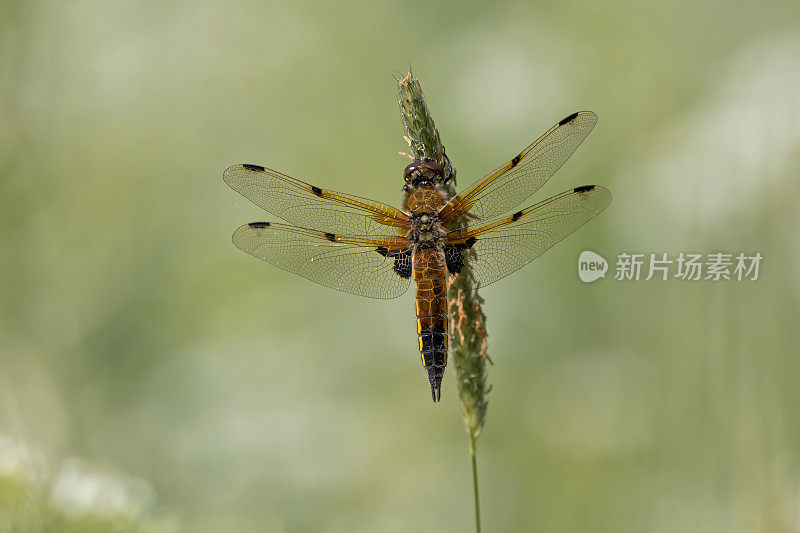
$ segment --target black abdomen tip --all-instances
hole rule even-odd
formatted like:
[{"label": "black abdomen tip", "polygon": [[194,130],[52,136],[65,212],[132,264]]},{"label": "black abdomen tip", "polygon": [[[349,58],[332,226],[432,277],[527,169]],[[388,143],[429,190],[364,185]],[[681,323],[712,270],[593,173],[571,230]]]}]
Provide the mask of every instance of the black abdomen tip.
[{"label": "black abdomen tip", "polygon": [[437,383],[435,383],[431,382],[431,386],[432,396],[433,402],[436,403],[440,401],[441,393],[441,382]]}]

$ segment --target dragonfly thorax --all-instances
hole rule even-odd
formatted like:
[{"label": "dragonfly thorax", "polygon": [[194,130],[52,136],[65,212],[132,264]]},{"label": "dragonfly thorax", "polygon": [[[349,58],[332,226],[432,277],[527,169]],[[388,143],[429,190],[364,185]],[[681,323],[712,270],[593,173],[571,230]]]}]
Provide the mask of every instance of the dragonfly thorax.
[{"label": "dragonfly thorax", "polygon": [[439,185],[432,188],[425,188],[408,191],[405,198],[405,211],[412,217],[420,218],[423,214],[431,217],[438,217],[438,213],[448,200],[447,192]]},{"label": "dragonfly thorax", "polygon": [[410,216],[410,230],[407,238],[415,243],[437,243],[446,232],[442,226],[438,213],[448,200],[447,192],[440,186],[430,189],[418,189],[407,195],[405,206]]},{"label": "dragonfly thorax", "polygon": [[415,213],[410,216],[410,229],[408,237],[411,242],[418,243],[437,243],[443,236],[446,232],[443,228],[437,213],[432,211],[425,211],[427,212]]}]

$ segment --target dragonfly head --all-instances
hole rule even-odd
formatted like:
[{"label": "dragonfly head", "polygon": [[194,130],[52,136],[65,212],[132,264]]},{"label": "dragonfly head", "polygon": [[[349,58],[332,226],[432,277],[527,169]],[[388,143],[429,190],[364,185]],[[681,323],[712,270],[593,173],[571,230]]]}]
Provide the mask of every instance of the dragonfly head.
[{"label": "dragonfly head", "polygon": [[405,169],[404,174],[404,178],[407,185],[409,184],[414,188],[425,188],[432,189],[444,182],[444,172],[443,168],[438,162],[427,159],[411,162]]}]

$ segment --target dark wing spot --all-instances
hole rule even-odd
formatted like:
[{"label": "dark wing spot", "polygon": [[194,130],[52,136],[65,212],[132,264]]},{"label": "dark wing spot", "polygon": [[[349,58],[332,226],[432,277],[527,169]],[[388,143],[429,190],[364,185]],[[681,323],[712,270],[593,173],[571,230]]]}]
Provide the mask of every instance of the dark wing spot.
[{"label": "dark wing spot", "polygon": [[252,222],[248,224],[249,227],[256,228],[265,228],[269,227],[271,223],[269,222]]},{"label": "dark wing spot", "polygon": [[517,221],[523,215],[523,211],[519,211],[512,214],[512,221]]},{"label": "dark wing spot", "polygon": [[388,256],[389,252],[387,248],[385,247],[378,247],[377,249],[376,247],[376,252],[385,257]]},{"label": "dark wing spot", "polygon": [[330,233],[326,232],[324,235],[326,239],[327,239],[332,242],[335,242],[336,240],[336,236],[334,233]]},{"label": "dark wing spot", "polygon": [[467,248],[471,248],[475,243],[477,240],[474,236],[473,237],[469,237],[465,242],[465,244]]},{"label": "dark wing spot", "polygon": [[412,256],[411,252],[407,250],[399,253],[394,256],[394,262],[393,269],[401,278],[406,279],[410,278],[412,273]]},{"label": "dark wing spot", "polygon": [[263,172],[265,171],[265,167],[257,165],[249,164],[243,164],[242,166],[247,170]]},{"label": "dark wing spot", "polygon": [[451,246],[445,246],[445,256],[447,269],[450,274],[459,274],[463,268],[463,251],[465,247],[462,245],[453,245]]},{"label": "dark wing spot", "polygon": [[559,122],[559,126],[565,125],[566,124],[572,121],[577,117],[579,113],[575,112],[576,113],[571,114],[564,118]]},{"label": "dark wing spot", "polygon": [[311,189],[312,193],[319,197],[322,197],[322,192],[323,192],[321,188],[314,186],[312,186]]},{"label": "dark wing spot", "polygon": [[574,192],[579,193],[590,191],[594,189],[596,185],[583,185],[585,186],[580,186],[573,189]]},{"label": "dark wing spot", "polygon": [[514,167],[520,162],[521,158],[521,154],[520,154],[516,156],[511,160],[512,168]]}]

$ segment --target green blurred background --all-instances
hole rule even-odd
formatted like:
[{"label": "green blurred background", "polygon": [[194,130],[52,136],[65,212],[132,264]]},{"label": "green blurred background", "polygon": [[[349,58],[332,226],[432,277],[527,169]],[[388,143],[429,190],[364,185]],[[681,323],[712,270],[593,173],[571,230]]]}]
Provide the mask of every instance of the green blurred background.
[{"label": "green blurred background", "polygon": [[[468,456],[451,368],[444,383],[442,403],[434,406],[417,357],[412,293],[393,301],[373,301],[332,291],[257,261],[232,247],[229,235],[242,222],[273,219],[225,186],[220,173],[234,162],[260,163],[326,187],[398,204],[405,149],[392,72],[414,66],[463,187],[519,151],[560,118],[579,109],[594,109],[601,119],[589,139],[536,198],[590,182],[611,188],[615,200],[606,212],[527,268],[482,291],[488,316],[491,395],[487,425],[478,445],[485,531],[705,532],[800,531],[800,377],[798,204],[800,160],[800,13],[796,1],[554,2],[355,2],[85,2],[3,2],[0,14],[0,530],[283,531],[471,531],[473,521]],[[575,262],[583,249],[598,251],[612,263],[620,252],[760,252],[765,258],[756,282],[578,281]]]}]

